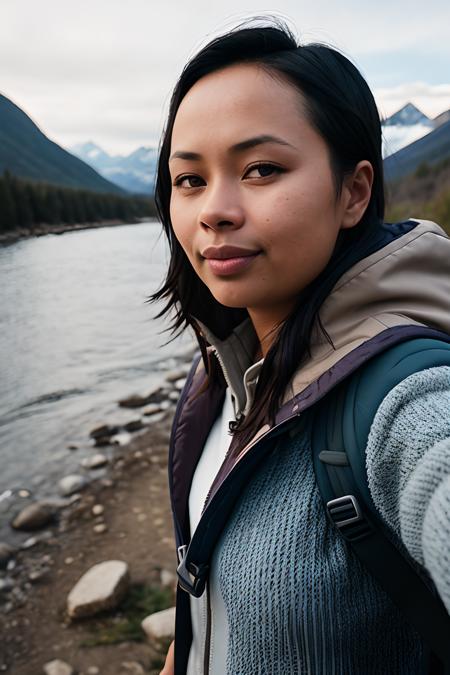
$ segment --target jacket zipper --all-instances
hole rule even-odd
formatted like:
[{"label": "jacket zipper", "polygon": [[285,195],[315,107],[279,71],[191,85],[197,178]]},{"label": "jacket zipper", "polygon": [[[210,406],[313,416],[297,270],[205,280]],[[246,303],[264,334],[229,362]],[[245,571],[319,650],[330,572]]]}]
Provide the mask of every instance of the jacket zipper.
[{"label": "jacket zipper", "polygon": [[[209,675],[210,669],[210,658],[212,625],[212,619],[211,602],[209,580],[206,583],[205,589],[207,606],[207,615],[205,637],[204,662],[203,675]],[[278,428],[299,415],[295,414],[286,420],[270,429],[267,433],[255,440],[246,450],[245,454],[252,449],[258,444],[261,439],[266,439],[269,434]],[[212,490],[210,489],[206,498],[202,511],[202,516],[205,511],[208,500]],[[233,471],[237,465],[236,463],[232,470]],[[223,479],[226,480],[230,474]],[[225,458],[227,458],[229,451],[228,451]]]},{"label": "jacket zipper", "polygon": [[204,662],[204,666],[203,670],[205,675],[209,675],[210,667],[210,660],[211,638],[212,626],[211,603],[210,590],[208,581],[205,588],[207,605],[207,617],[205,639]]}]

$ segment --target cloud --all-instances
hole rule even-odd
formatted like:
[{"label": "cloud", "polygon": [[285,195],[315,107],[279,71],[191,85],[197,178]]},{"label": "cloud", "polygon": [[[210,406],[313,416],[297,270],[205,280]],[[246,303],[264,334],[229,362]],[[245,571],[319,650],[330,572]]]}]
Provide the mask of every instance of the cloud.
[{"label": "cloud", "polygon": [[[124,151],[157,138],[162,127],[170,94],[177,77],[188,58],[210,39],[249,17],[260,14],[260,0],[228,0],[226,5],[204,0],[127,0],[80,0],[69,2],[58,0],[0,0],[0,84],[3,93],[11,98],[30,115],[49,136],[65,145],[92,138],[110,151]],[[358,0],[336,3],[331,0],[317,0],[313,3],[300,3],[296,0],[278,0],[276,12],[266,12],[284,18],[303,41],[325,41],[341,48],[357,62],[364,62],[364,70],[370,82],[377,67],[377,54],[384,70],[372,81],[396,85],[398,80],[387,79],[396,71],[394,50],[402,50],[407,65],[409,51],[417,54],[425,45],[429,53],[435,52],[444,70],[446,61],[450,64],[450,42],[447,35],[450,22],[450,3],[436,0],[426,10],[420,0],[399,0],[395,3],[379,0],[376,4],[362,3]],[[393,90],[377,89],[377,95],[387,114],[410,98],[409,90],[405,98],[396,98]],[[436,113],[449,106],[442,95],[427,97],[436,103]],[[410,79],[414,77],[414,66],[412,61]],[[398,71],[405,80],[404,69]],[[426,102],[424,112],[431,110]]]},{"label": "cloud", "polygon": [[383,117],[387,117],[404,105],[407,102],[411,102],[429,117],[434,117],[446,110],[450,109],[450,83],[433,85],[423,82],[413,82],[387,88],[375,88],[374,93],[380,112]]}]

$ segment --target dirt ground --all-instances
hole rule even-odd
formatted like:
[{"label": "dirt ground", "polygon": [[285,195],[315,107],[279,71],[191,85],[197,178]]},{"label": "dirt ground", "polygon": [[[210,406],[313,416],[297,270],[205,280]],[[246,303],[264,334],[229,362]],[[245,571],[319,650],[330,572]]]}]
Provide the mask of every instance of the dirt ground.
[{"label": "dirt ground", "polygon": [[[120,638],[118,644],[85,646],[87,641],[97,642],[102,630],[109,634],[123,618],[120,608],[107,616],[70,622],[65,611],[67,595],[83,573],[96,563],[107,560],[122,560],[128,563],[132,586],[161,589],[161,569],[175,573],[176,560],[167,482],[167,458],[171,411],[164,418],[133,439],[110,473],[111,480],[99,481],[84,492],[81,500],[63,511],[59,524],[54,527],[50,538],[26,551],[20,551],[16,558],[16,567],[10,573],[16,586],[24,590],[22,603],[7,610],[0,603],[0,671],[18,675],[38,675],[44,672],[43,665],[54,659],[61,659],[70,664],[79,675],[121,675],[158,672],[166,645],[151,645],[145,639],[141,642]],[[104,515],[97,519],[92,513],[93,504],[101,504],[104,508]],[[173,605],[173,582],[166,592],[165,606]],[[29,583],[32,569],[44,569],[43,575]],[[101,519],[108,529],[102,533],[96,533],[93,528]],[[142,611],[138,623],[147,613]]]}]

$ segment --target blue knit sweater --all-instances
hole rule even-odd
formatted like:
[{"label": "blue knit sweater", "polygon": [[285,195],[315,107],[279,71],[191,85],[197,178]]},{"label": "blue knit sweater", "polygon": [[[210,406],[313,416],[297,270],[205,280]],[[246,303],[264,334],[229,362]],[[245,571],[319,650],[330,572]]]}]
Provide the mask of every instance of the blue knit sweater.
[{"label": "blue knit sweater", "polygon": [[[215,583],[226,608],[226,626],[218,626],[213,611],[211,654],[212,671],[238,675],[284,675],[301,673],[335,675],[410,675],[423,672],[423,646],[420,639],[326,519],[316,483],[307,437],[300,434],[277,445],[250,482],[238,502],[215,551],[212,569]],[[384,519],[417,561],[430,574],[446,606],[450,611],[450,367],[428,369],[409,377],[388,393],[378,410],[371,429],[367,450],[369,485],[376,506]],[[226,665],[214,663],[215,645],[226,641]]]}]

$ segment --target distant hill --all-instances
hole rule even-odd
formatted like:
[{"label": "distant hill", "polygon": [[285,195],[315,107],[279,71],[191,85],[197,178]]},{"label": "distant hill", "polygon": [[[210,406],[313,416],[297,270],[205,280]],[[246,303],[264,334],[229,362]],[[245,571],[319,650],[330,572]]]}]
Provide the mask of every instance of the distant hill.
[{"label": "distant hill", "polygon": [[393,181],[414,173],[421,164],[426,163],[431,166],[445,160],[450,157],[450,120],[438,126],[428,134],[386,158],[384,162],[385,176],[387,181]]},{"label": "distant hill", "polygon": [[69,187],[119,195],[127,194],[122,188],[107,180],[84,162],[71,154],[46,137],[32,120],[16,105],[8,98],[0,94],[0,176],[6,170],[19,177],[35,181],[40,181],[60,186]]},{"label": "distant hill", "polygon": [[149,195],[154,193],[155,176],[157,157],[157,149],[144,147],[139,148],[128,156],[110,155],[92,141],[74,146],[69,150],[98,171],[101,175],[133,193]]}]

